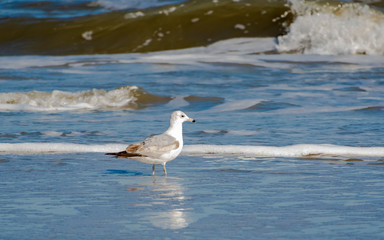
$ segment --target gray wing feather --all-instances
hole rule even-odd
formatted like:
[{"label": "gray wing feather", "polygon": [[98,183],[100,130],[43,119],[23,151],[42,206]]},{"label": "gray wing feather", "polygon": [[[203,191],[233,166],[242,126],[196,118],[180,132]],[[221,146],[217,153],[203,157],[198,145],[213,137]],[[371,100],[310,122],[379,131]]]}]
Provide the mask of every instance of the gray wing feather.
[{"label": "gray wing feather", "polygon": [[173,137],[169,135],[165,134],[160,134],[162,135],[155,135],[150,137],[146,139],[138,150],[139,153],[152,157],[157,157],[172,150],[174,150],[178,148],[180,143]]}]

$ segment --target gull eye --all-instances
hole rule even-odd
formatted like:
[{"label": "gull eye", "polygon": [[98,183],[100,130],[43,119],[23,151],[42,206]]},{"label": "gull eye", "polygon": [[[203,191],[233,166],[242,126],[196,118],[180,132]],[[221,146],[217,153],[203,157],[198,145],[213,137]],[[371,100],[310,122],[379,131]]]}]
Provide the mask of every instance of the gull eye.
[{"label": "gull eye", "polygon": [[181,115],[182,118],[186,117],[184,116],[186,115]]}]

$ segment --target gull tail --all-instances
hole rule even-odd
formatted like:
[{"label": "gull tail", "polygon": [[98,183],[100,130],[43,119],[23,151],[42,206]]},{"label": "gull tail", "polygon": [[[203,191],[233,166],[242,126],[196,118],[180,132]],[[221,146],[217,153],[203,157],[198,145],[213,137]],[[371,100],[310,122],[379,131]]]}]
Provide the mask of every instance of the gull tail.
[{"label": "gull tail", "polygon": [[136,153],[129,153],[125,151],[120,151],[122,152],[112,153],[107,153],[104,155],[113,155],[117,157],[118,158],[123,158],[138,157],[144,157],[146,156]]}]

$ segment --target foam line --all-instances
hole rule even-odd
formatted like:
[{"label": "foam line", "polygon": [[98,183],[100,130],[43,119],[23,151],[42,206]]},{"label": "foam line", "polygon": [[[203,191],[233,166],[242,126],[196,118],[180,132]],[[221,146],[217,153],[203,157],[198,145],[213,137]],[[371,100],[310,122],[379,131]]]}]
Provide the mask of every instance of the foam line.
[{"label": "foam line", "polygon": [[94,145],[77,144],[67,143],[0,143],[0,153],[13,154],[35,154],[58,153],[77,153],[100,152],[116,152],[124,150],[126,147],[126,145],[116,144]]},{"label": "foam line", "polygon": [[349,156],[384,156],[384,147],[355,147],[331,145],[326,144],[322,145],[302,144],[295,145],[279,147],[271,146],[253,146],[231,145],[192,145],[184,147],[183,153],[190,154],[224,154],[247,155],[259,156],[278,157],[299,157],[312,155]]},{"label": "foam line", "polygon": [[[300,157],[314,155],[341,156],[355,156],[378,157],[384,157],[384,147],[355,147],[331,145],[301,144],[297,145],[294,145],[278,147],[274,146],[257,146],[235,145],[185,145],[182,154],[194,154],[198,155],[213,154],[223,154],[246,155],[258,156],[277,157]],[[82,153],[95,152],[102,153],[123,151],[127,146],[124,144],[114,144],[94,145],[63,143],[0,143],[0,153],[5,154],[36,154],[59,153]]]}]

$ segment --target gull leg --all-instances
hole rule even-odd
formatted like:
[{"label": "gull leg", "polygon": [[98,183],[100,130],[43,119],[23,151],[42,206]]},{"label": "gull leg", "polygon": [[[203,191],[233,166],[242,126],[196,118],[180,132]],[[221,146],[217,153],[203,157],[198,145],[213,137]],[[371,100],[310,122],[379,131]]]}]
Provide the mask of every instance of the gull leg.
[{"label": "gull leg", "polygon": [[166,163],[163,163],[163,165],[164,175],[167,176],[166,165]]},{"label": "gull leg", "polygon": [[154,163],[152,168],[153,172],[153,176],[155,176],[155,165]]}]

